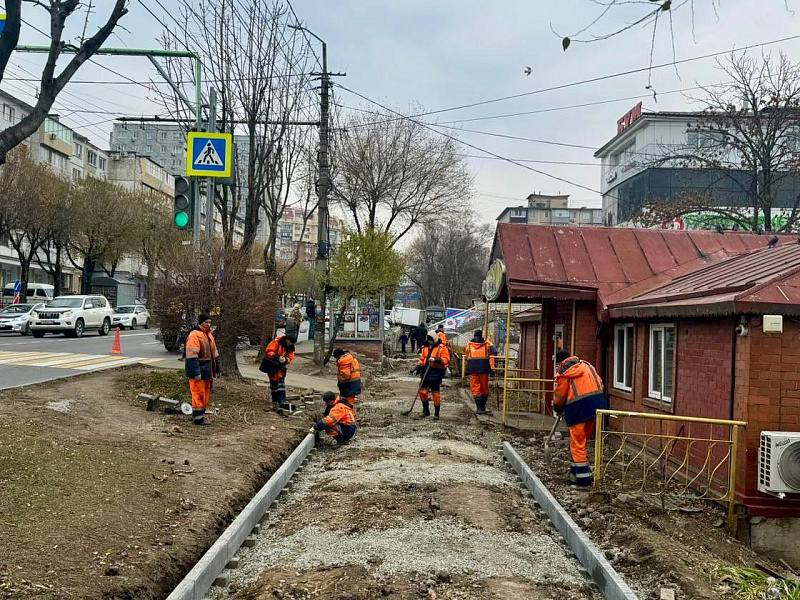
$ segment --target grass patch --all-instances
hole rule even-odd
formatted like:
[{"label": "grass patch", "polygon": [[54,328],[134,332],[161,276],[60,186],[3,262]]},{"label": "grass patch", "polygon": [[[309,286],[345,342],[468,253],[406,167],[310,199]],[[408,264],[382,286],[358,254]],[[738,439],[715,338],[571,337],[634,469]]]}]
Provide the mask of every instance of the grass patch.
[{"label": "grass patch", "polygon": [[739,600],[800,600],[800,583],[786,580],[778,580],[755,568],[743,567],[726,567],[721,569],[718,574],[723,581],[731,585],[735,592],[734,599]]},{"label": "grass patch", "polygon": [[171,370],[158,370],[144,373],[138,370],[121,374],[119,381],[119,387],[129,392],[153,394],[181,401],[191,401],[191,395],[188,388],[188,381],[183,371]]}]

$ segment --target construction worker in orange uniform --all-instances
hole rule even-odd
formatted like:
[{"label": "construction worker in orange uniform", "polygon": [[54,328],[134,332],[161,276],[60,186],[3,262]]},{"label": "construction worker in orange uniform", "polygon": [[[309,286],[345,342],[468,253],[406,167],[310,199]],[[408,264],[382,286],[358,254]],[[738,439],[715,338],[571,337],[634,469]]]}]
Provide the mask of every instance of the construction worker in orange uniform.
[{"label": "construction worker in orange uniform", "polygon": [[430,416],[429,404],[431,397],[434,404],[434,419],[439,419],[440,415],[441,395],[440,391],[441,383],[445,375],[450,362],[450,353],[446,345],[442,343],[441,339],[428,335],[422,349],[419,362],[413,373],[423,376],[419,393],[423,408],[422,417]]},{"label": "construction worker in orange uniform", "polygon": [[582,487],[593,485],[593,477],[588,458],[587,445],[595,430],[596,410],[608,408],[608,401],[604,392],[603,383],[593,366],[564,350],[559,350],[556,354],[557,370],[556,374],[553,406],[555,414],[562,414],[570,432],[570,448],[572,460],[570,468],[570,482]]},{"label": "construction worker in orange uniform", "polygon": [[357,397],[362,391],[360,364],[357,358],[348,351],[337,347],[333,352],[333,356],[336,360],[337,370],[337,382],[340,395],[353,407],[356,405]]},{"label": "construction worker in orange uniform", "polygon": [[310,430],[311,433],[324,431],[339,444],[343,444],[352,439],[357,430],[356,418],[354,408],[347,400],[342,398],[331,392],[326,392],[323,396],[323,400],[326,406],[325,414]]},{"label": "construction worker in orange uniform", "polygon": [[286,402],[285,381],[288,366],[295,360],[295,339],[289,336],[278,336],[267,345],[259,369],[268,375],[272,401],[276,409],[288,409],[290,405]]},{"label": "construction worker in orange uniform", "polygon": [[476,405],[476,414],[487,414],[486,407],[489,394],[489,377],[495,366],[496,349],[489,341],[484,340],[482,330],[474,330],[473,339],[465,346],[466,366],[466,373],[469,377],[471,392]]},{"label": "construction worker in orange uniform", "polygon": [[443,345],[448,346],[448,339],[445,332],[442,324],[439,324],[436,329],[436,335]]},{"label": "construction worker in orange uniform", "polygon": [[210,401],[212,379],[219,376],[220,371],[219,354],[211,329],[211,317],[206,313],[200,313],[198,320],[198,326],[189,333],[185,342],[185,372],[189,380],[189,386],[192,398],[192,415],[194,424],[203,426],[210,424],[204,416]]}]

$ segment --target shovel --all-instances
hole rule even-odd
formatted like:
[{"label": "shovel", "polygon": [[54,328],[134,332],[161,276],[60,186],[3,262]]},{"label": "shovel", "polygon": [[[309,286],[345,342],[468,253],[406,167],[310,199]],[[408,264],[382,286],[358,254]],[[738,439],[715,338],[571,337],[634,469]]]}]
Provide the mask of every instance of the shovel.
[{"label": "shovel", "polygon": [[552,460],[552,454],[550,448],[550,442],[551,442],[555,432],[559,425],[562,419],[562,415],[558,415],[550,431],[548,436],[545,441],[544,446],[544,453],[545,461],[549,464]]}]

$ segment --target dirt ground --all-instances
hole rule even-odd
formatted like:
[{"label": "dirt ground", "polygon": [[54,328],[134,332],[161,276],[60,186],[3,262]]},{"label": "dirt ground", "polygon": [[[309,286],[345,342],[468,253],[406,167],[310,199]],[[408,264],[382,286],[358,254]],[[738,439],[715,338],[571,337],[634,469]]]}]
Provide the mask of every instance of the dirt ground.
[{"label": "dirt ground", "polygon": [[660,498],[625,494],[584,493],[576,491],[566,483],[568,451],[568,438],[557,444],[552,464],[545,463],[542,449],[544,433],[531,437],[510,439],[526,461],[594,542],[603,550],[611,563],[639,595],[642,600],[657,599],[661,587],[674,589],[676,598],[697,600],[735,598],[735,591],[720,574],[720,568],[728,566],[763,566],[770,570],[791,576],[783,566],[753,552],[727,533],[725,507],[710,502],[676,498],[667,498],[663,507]]},{"label": "dirt ground", "polygon": [[265,409],[267,390],[249,383],[219,382],[214,383],[212,425],[201,429],[192,425],[188,417],[145,411],[144,403],[135,398],[140,391],[176,398],[189,396],[182,373],[137,367],[119,371],[109,371],[0,393],[0,598],[127,598],[141,600],[164,598],[302,438],[309,426],[309,417],[287,419]]},{"label": "dirt ground", "polygon": [[[323,438],[308,464],[281,497],[278,509],[270,513],[254,547],[240,550],[240,568],[229,572],[229,587],[212,589],[211,598],[245,600],[329,598],[359,600],[378,598],[525,599],[592,599],[601,597],[539,511],[538,513],[499,453],[499,436],[483,430],[458,399],[457,389],[446,390],[441,421],[398,416],[414,395],[415,381],[399,372],[389,377],[371,377],[357,407],[360,428],[355,440],[340,448]],[[418,402],[415,415],[422,411]]]}]

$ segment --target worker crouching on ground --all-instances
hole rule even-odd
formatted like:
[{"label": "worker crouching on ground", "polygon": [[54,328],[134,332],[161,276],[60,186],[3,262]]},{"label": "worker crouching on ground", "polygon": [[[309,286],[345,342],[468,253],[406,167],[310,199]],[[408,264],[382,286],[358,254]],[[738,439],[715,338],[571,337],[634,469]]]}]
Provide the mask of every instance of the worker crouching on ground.
[{"label": "worker crouching on ground", "polygon": [[559,350],[556,355],[557,367],[553,406],[556,414],[563,414],[564,420],[570,431],[570,447],[572,462],[570,468],[570,482],[582,487],[593,485],[593,477],[588,458],[588,443],[595,430],[596,410],[608,408],[608,402],[603,387],[603,383],[593,366],[564,350]]},{"label": "worker crouching on ground", "polygon": [[346,443],[353,438],[357,431],[356,418],[354,407],[344,399],[331,392],[325,392],[322,397],[326,407],[324,415],[309,431],[312,433],[324,431],[333,439],[340,444]]},{"label": "worker crouching on ground", "polygon": [[476,405],[476,413],[481,414],[486,414],[489,394],[489,378],[495,366],[496,348],[488,341],[484,340],[482,330],[475,330],[471,341],[465,346],[466,366],[466,373],[469,377],[471,392]]},{"label": "worker crouching on ground", "polygon": [[357,358],[348,351],[340,348],[336,348],[333,353],[337,367],[337,382],[340,396],[345,399],[350,406],[355,407],[358,395],[362,393],[361,375],[360,364]]},{"label": "worker crouching on ground", "polygon": [[294,338],[287,336],[279,336],[267,345],[259,369],[268,375],[272,401],[276,409],[290,409],[286,401],[285,380],[288,366],[292,363],[295,357],[295,343]]},{"label": "worker crouching on ground", "polygon": [[198,425],[209,425],[205,415],[210,401],[212,379],[220,375],[219,353],[211,329],[211,320],[208,314],[199,314],[198,326],[188,334],[185,344],[185,373],[189,380],[189,384],[192,400],[192,408],[193,424]]},{"label": "worker crouching on ground", "polygon": [[450,362],[450,353],[447,347],[440,340],[428,335],[422,349],[418,365],[413,372],[423,377],[419,392],[423,410],[422,417],[430,416],[429,404],[432,397],[434,405],[434,418],[438,419],[440,415],[441,398],[440,387]]}]

